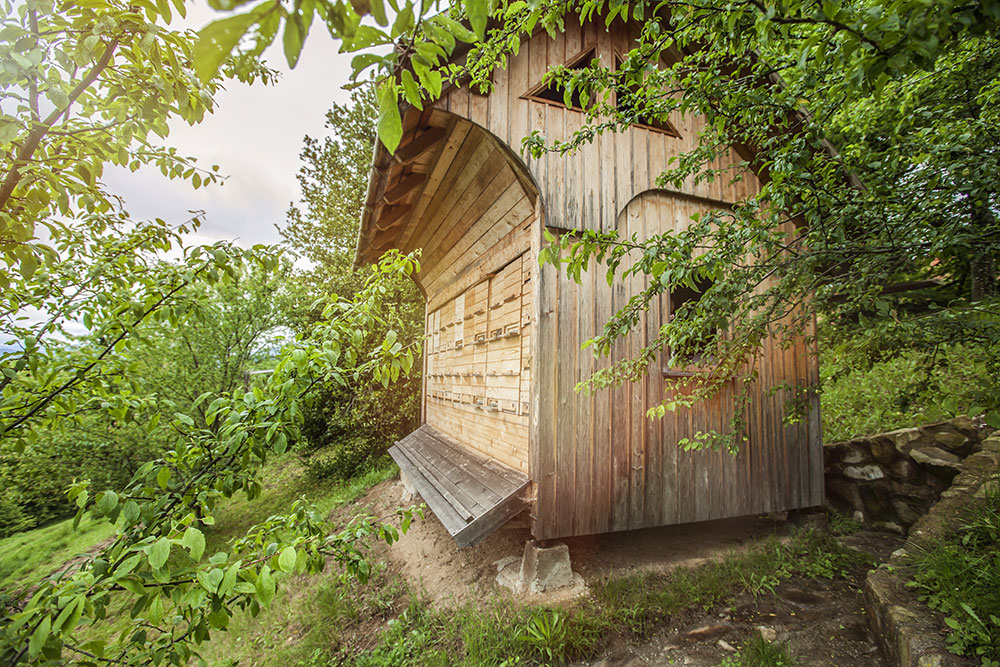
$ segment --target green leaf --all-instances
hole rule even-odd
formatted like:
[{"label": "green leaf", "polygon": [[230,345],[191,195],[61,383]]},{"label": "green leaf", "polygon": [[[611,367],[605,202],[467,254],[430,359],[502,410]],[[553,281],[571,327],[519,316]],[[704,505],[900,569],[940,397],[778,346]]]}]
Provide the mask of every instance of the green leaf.
[{"label": "green leaf", "polygon": [[289,546],[281,551],[278,560],[279,569],[284,572],[294,572],[297,556],[296,550],[293,546]]},{"label": "green leaf", "polygon": [[193,526],[189,526],[186,530],[182,539],[181,544],[184,548],[188,549],[190,557],[196,562],[200,560],[204,552],[206,544],[205,538],[202,532],[197,528]]},{"label": "green leaf", "polygon": [[485,37],[485,31],[488,19],[488,0],[468,0],[465,4],[466,13],[473,31],[479,41],[484,41]]},{"label": "green leaf", "polygon": [[97,503],[97,509],[106,515],[111,513],[114,510],[118,503],[118,496],[115,492],[108,490],[103,493],[100,499]]},{"label": "green leaf", "polygon": [[305,36],[304,29],[301,16],[297,13],[287,16],[285,30],[283,34],[283,48],[285,56],[290,68],[294,68],[300,56]]},{"label": "green leaf", "polygon": [[162,489],[166,489],[172,474],[170,468],[162,467],[158,472],[156,478],[157,483]]},{"label": "green leaf", "polygon": [[264,606],[268,605],[274,597],[276,590],[276,584],[269,567],[265,565],[262,569],[257,579],[256,585],[257,593],[261,601]]},{"label": "green leaf", "polygon": [[150,623],[157,625],[162,621],[164,613],[162,597],[155,594],[147,612],[147,617]]},{"label": "green leaf", "polygon": [[377,24],[384,27],[388,25],[388,20],[383,0],[370,0],[369,7],[371,14],[375,19]]},{"label": "green leaf", "polygon": [[227,570],[219,587],[219,594],[223,596],[228,595],[233,589],[236,583],[241,564],[241,562],[237,561]]},{"label": "green leaf", "polygon": [[423,110],[419,87],[413,77],[412,73],[408,70],[404,70],[401,75],[401,80],[405,97],[409,103],[418,109]]},{"label": "green leaf", "polygon": [[151,568],[156,569],[160,569],[168,560],[171,548],[171,541],[165,537],[162,537],[149,548],[148,555],[148,560]]},{"label": "green leaf", "polygon": [[49,636],[51,625],[51,617],[45,616],[32,634],[29,643],[29,648],[28,652],[30,657],[37,657]]},{"label": "green leaf", "polygon": [[198,39],[193,49],[193,58],[196,75],[203,82],[208,82],[216,76],[222,64],[230,55],[239,42],[256,20],[255,12],[250,12],[214,21],[203,28],[198,34]]},{"label": "green leaf", "polygon": [[394,153],[400,142],[402,134],[401,114],[398,107],[398,94],[395,84],[391,81],[386,81],[381,85],[379,95],[379,115],[377,128],[379,137],[390,153]]}]

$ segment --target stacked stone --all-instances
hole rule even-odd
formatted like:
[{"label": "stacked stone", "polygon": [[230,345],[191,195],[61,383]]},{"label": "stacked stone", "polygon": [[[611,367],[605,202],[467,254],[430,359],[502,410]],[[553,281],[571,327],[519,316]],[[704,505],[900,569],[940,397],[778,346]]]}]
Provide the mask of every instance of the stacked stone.
[{"label": "stacked stone", "polygon": [[978,665],[979,659],[958,657],[949,651],[940,629],[944,626],[943,615],[930,609],[918,598],[917,592],[906,584],[913,578],[916,569],[909,554],[925,549],[955,528],[955,518],[962,515],[978,504],[990,493],[1000,493],[1000,430],[974,444],[975,452],[965,458],[949,489],[943,492],[939,501],[911,527],[905,547],[894,552],[889,560],[867,575],[864,591],[870,627],[890,665],[901,667],[954,667]]},{"label": "stacked stone", "polygon": [[847,513],[871,528],[902,534],[926,513],[948,488],[961,469],[961,462],[971,454],[980,450],[982,441],[991,430],[965,417],[959,417],[949,421],[913,428],[902,429],[878,435],[823,446],[827,503],[836,510]]}]

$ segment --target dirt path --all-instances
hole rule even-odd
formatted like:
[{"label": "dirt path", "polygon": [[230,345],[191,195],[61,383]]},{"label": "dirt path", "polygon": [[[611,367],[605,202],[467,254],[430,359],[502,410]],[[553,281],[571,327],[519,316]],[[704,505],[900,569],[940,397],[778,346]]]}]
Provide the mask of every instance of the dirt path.
[{"label": "dirt path", "polygon": [[[615,644],[598,659],[584,664],[596,667],[642,667],[648,665],[716,666],[751,634],[761,631],[767,639],[787,642],[791,652],[805,665],[824,667],[863,667],[884,665],[869,631],[861,594],[865,571],[861,569],[842,579],[791,579],[776,587],[773,595],[741,596],[725,608],[690,613],[657,630],[647,641]],[[665,572],[678,567],[693,567],[724,555],[759,538],[780,531],[785,522],[772,518],[744,518],[567,539],[574,570],[590,582],[609,575],[641,571]],[[525,525],[503,528],[472,548],[459,549],[438,520],[430,513],[396,544],[383,550],[385,558],[412,584],[423,589],[433,602],[451,607],[490,595],[513,597],[495,583],[497,561],[507,557],[519,557],[530,535]],[[388,481],[374,488],[359,503],[360,507],[381,515],[401,505],[402,486],[396,481]],[[877,561],[884,561],[899,544],[898,538],[876,532],[844,538],[850,547],[870,552]],[[535,604],[569,602],[557,593],[523,600]]]},{"label": "dirt path", "polygon": [[[755,599],[749,595],[743,595],[725,608],[696,614],[670,627],[663,627],[647,641],[616,646],[599,659],[577,667],[638,667],[666,665],[715,667],[754,633],[760,632],[771,641],[787,642],[790,651],[802,664],[812,667],[876,667],[886,665],[869,631],[862,592],[865,569],[858,569],[845,579],[828,580],[795,578],[776,587],[774,594]],[[877,560],[883,560],[900,545],[898,538],[878,533],[863,533],[844,539],[851,547],[871,553]]]}]

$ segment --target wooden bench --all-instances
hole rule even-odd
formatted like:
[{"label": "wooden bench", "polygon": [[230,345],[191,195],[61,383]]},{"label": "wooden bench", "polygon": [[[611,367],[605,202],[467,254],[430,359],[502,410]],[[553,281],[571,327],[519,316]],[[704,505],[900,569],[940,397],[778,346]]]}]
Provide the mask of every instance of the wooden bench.
[{"label": "wooden bench", "polygon": [[424,425],[395,444],[389,451],[404,475],[461,548],[474,544],[527,507],[521,496],[529,481],[526,475],[455,442],[429,425]]}]

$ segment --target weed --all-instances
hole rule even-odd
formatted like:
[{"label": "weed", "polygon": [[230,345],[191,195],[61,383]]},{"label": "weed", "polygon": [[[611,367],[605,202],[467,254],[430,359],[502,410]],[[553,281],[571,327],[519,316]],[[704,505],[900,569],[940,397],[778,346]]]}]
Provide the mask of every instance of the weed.
[{"label": "weed", "polygon": [[565,619],[559,611],[542,608],[536,608],[531,610],[528,620],[516,633],[517,639],[530,646],[539,656],[543,657],[548,661],[561,661],[565,655],[566,645],[566,632]]},{"label": "weed", "polygon": [[789,654],[787,645],[783,643],[773,643],[766,640],[759,634],[754,634],[742,647],[736,655],[727,657],[721,662],[719,667],[797,667],[800,663]]},{"label": "weed", "polygon": [[756,600],[765,593],[769,594],[773,594],[775,588],[780,582],[777,577],[769,574],[760,574],[753,572],[746,573],[748,574],[741,573],[739,578],[744,589],[752,595]]},{"label": "weed", "polygon": [[862,522],[859,521],[847,514],[841,513],[828,508],[827,515],[828,526],[831,533],[835,535],[846,535],[855,533],[859,531],[864,527]]}]

